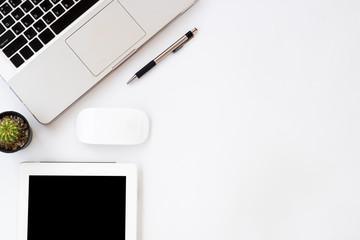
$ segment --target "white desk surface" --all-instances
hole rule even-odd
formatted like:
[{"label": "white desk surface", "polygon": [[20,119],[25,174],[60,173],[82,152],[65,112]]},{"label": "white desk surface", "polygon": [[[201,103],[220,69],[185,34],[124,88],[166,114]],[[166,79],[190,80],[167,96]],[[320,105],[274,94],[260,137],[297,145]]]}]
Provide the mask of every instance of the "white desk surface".
[{"label": "white desk surface", "polygon": [[[0,83],[0,111],[16,110],[28,117],[34,132],[32,143],[27,149],[14,154],[0,154],[0,240],[16,240],[17,172],[19,163],[26,161],[113,161],[137,163],[140,172],[139,201],[139,240],[182,240],[186,239],[231,240],[360,239],[360,43],[360,2],[356,0],[268,1],[202,0],[154,39],[139,52],[49,126],[40,125],[21,104],[4,83]],[[75,136],[75,120],[78,113],[87,107],[130,107],[145,111],[151,119],[151,130],[149,140],[142,145],[129,147],[115,146],[91,146],[80,143]],[[170,56],[141,79],[126,87],[126,82],[136,71],[186,32],[196,26],[199,30],[196,37],[176,54]]]}]

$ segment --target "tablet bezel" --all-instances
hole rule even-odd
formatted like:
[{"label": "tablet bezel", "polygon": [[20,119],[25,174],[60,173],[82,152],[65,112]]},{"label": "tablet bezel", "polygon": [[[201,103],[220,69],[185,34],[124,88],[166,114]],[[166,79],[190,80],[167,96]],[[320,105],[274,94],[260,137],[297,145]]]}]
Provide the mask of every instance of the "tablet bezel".
[{"label": "tablet bezel", "polygon": [[66,176],[126,176],[126,193],[125,240],[136,240],[137,232],[136,228],[137,222],[137,168],[135,164],[111,163],[34,163],[30,163],[21,163],[19,168],[18,191],[18,215],[17,238],[19,240],[27,240],[28,216],[28,212],[29,176],[33,175],[42,176],[40,175],[53,176],[57,176],[61,175]]}]

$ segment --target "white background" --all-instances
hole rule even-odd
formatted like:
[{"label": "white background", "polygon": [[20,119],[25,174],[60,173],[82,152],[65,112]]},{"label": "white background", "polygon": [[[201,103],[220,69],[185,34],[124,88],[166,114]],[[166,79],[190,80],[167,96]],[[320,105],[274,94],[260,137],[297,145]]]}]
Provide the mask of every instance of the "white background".
[{"label": "white background", "polygon": [[[15,154],[0,154],[0,240],[16,240],[17,174],[19,163],[26,161],[112,161],[136,163],[140,170],[138,240],[183,240],[198,239],[217,240],[221,239],[232,240],[360,239],[360,66],[360,2],[356,0],[226,0],[202,0],[154,39],[52,124],[47,126],[40,125],[22,105],[3,82],[0,83],[0,111],[15,110],[25,115],[30,122],[34,132],[33,140],[28,148]],[[91,146],[80,143],[75,136],[75,122],[78,112],[89,107],[127,107],[140,109],[148,114],[151,120],[151,131],[148,141],[138,146]],[[182,50],[168,58],[141,79],[128,86],[126,82],[135,72],[189,30],[196,26],[200,31]]]}]

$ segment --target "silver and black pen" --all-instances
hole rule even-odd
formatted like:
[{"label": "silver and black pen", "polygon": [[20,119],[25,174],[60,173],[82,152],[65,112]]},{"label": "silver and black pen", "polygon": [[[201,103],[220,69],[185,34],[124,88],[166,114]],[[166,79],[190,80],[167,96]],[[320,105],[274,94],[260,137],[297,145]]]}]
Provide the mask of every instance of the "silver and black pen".
[{"label": "silver and black pen", "polygon": [[194,37],[194,34],[197,30],[197,28],[192,29],[194,30],[189,31],[183,36],[173,44],[154,59],[151,61],[136,73],[135,74],[127,83],[128,84],[132,82],[132,81],[141,77],[152,68],[158,64],[160,62],[172,52],[174,53],[178,51],[185,44],[191,39]]}]

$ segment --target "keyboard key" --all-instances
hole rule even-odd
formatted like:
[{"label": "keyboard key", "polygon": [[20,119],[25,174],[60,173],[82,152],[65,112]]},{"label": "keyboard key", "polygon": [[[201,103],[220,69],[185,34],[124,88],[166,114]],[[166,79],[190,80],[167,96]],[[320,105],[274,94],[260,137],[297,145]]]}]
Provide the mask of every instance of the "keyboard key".
[{"label": "keyboard key", "polygon": [[25,37],[29,40],[30,40],[36,36],[37,34],[35,30],[31,27],[27,29],[24,33]]},{"label": "keyboard key", "polygon": [[32,1],[34,5],[38,5],[42,0],[30,0]]},{"label": "keyboard key", "polygon": [[29,27],[34,21],[32,17],[30,15],[26,15],[25,17],[21,19],[21,21],[25,27]]},{"label": "keyboard key", "polygon": [[26,38],[24,36],[20,35],[20,36],[10,43],[7,47],[3,49],[4,54],[8,57],[12,56],[12,55],[24,46],[27,42]]},{"label": "keyboard key", "polygon": [[50,1],[54,4],[56,4],[61,1],[59,0],[52,0]]},{"label": "keyboard key", "polygon": [[60,4],[56,6],[52,9],[52,11],[58,18],[63,12],[64,14],[65,10]]},{"label": "keyboard key", "polygon": [[40,6],[44,12],[50,11],[49,10],[52,8],[53,4],[48,0],[43,1],[40,5]]},{"label": "keyboard key", "polygon": [[74,1],[72,0],[64,0],[61,2],[63,6],[67,9],[71,7],[74,3]]},{"label": "keyboard key", "polygon": [[43,46],[43,44],[36,38],[29,43],[30,46],[34,51],[35,52],[39,51]]},{"label": "keyboard key", "polygon": [[13,16],[15,20],[18,20],[24,16],[26,14],[20,9],[22,8],[18,8],[14,10],[11,14]]},{"label": "keyboard key", "polygon": [[35,20],[39,18],[43,15],[43,11],[38,7],[37,7],[30,12],[30,13]]},{"label": "keyboard key", "polygon": [[27,13],[28,12],[32,9],[33,9],[34,5],[28,0],[26,1],[22,4],[21,5],[21,9],[22,7],[23,11]]},{"label": "keyboard key", "polygon": [[43,19],[47,24],[51,24],[55,19],[55,16],[50,12],[48,12],[43,18]]},{"label": "keyboard key", "polygon": [[5,33],[5,29],[6,30],[4,26],[0,23],[0,33],[1,35],[4,31]]},{"label": "keyboard key", "polygon": [[4,26],[8,28],[12,26],[15,22],[15,21],[10,15],[8,16],[2,20],[2,22],[4,25]]},{"label": "keyboard key", "polygon": [[25,29],[23,25],[19,22],[15,24],[12,28],[13,32],[17,35],[18,35],[24,31]]},{"label": "keyboard key", "polygon": [[78,3],[61,17],[57,20],[51,25],[51,29],[56,33],[54,34],[58,34],[66,28],[70,24],[85,12],[90,8],[96,3],[100,0],[87,0],[85,1],[81,1]]},{"label": "keyboard key", "polygon": [[3,34],[0,38],[0,49],[4,48],[7,44],[15,38],[15,36],[9,29],[7,32]]},{"label": "keyboard key", "polygon": [[12,10],[11,6],[7,3],[3,4],[0,8],[0,12],[4,15],[6,15],[12,11]]},{"label": "keyboard key", "polygon": [[33,26],[37,31],[37,32],[41,32],[42,30],[46,28],[46,24],[41,20],[37,21]]},{"label": "keyboard key", "polygon": [[34,53],[28,46],[25,46],[24,48],[20,50],[20,53],[22,57],[26,60],[28,60],[32,55],[33,57]]},{"label": "keyboard key", "polygon": [[46,44],[54,38],[56,36],[48,29],[45,30],[40,34],[39,35],[40,40],[45,44]]},{"label": "keyboard key", "polygon": [[15,54],[11,59],[10,57],[10,61],[13,63],[16,68],[17,68],[23,64],[24,62],[24,61],[19,54]]},{"label": "keyboard key", "polygon": [[14,8],[21,4],[22,1],[20,0],[9,0],[10,5],[14,7]]}]

